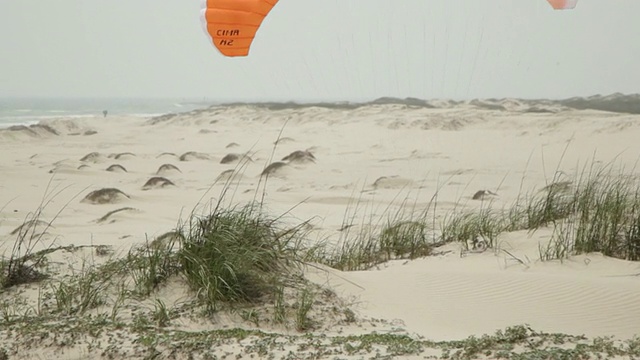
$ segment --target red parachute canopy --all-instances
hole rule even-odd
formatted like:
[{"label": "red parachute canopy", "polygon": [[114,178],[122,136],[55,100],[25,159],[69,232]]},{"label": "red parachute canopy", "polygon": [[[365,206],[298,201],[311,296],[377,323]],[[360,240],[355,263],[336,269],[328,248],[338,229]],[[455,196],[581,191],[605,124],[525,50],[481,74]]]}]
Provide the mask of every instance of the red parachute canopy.
[{"label": "red parachute canopy", "polygon": [[242,56],[247,56],[249,52],[251,44],[262,22],[279,0],[203,0],[201,6],[201,24],[214,45],[223,55],[231,57]]},{"label": "red parachute canopy", "polygon": [[548,0],[549,4],[555,9],[557,10],[572,9],[576,7],[578,0]]}]

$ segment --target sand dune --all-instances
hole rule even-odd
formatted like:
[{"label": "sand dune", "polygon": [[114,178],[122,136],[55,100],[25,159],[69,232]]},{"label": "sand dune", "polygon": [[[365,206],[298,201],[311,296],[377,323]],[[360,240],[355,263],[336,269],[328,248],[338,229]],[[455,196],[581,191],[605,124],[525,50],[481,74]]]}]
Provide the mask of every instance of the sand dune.
[{"label": "sand dune", "polygon": [[586,97],[577,97],[559,100],[539,99],[516,99],[512,98],[494,99],[476,99],[468,101],[458,101],[441,99],[437,100],[426,100],[414,98],[407,98],[403,99],[388,97],[379,98],[369,102],[353,103],[348,102],[296,103],[292,102],[286,103],[233,103],[223,104],[227,106],[244,106],[248,105],[270,110],[287,110],[306,109],[312,107],[323,108],[335,110],[358,110],[378,105],[398,105],[413,108],[425,108],[430,109],[462,107],[468,105],[481,109],[503,111],[519,111],[529,113],[551,113],[564,110],[574,109],[583,110],[587,109],[636,114],[640,113],[640,94],[628,94],[615,93],[608,95],[597,95]]},{"label": "sand dune", "polygon": [[[334,242],[346,236],[345,219],[352,219],[349,231],[356,232],[373,219],[382,224],[402,206],[410,204],[418,211],[437,205],[432,221],[438,227],[449,212],[508,207],[523,193],[544,191],[558,170],[571,175],[581,171],[587,163],[614,163],[632,170],[640,153],[640,117],[624,112],[636,112],[627,97],[595,97],[588,106],[581,100],[550,101],[546,100],[489,99],[466,102],[381,99],[365,104],[230,104],[183,114],[171,114],[149,119],[111,117],[108,124],[97,118],[49,121],[39,126],[0,131],[0,174],[0,252],[10,252],[17,229],[49,193],[40,228],[52,221],[48,236],[61,246],[99,244],[120,253],[173,230],[192,210],[204,211],[218,199],[226,183],[235,203],[259,200],[264,193],[268,210],[295,220],[308,220],[310,239]],[[629,338],[639,333],[640,264],[606,257],[598,253],[580,255],[563,262],[540,260],[539,245],[547,243],[553,234],[549,227],[534,232],[518,231],[499,235],[497,247],[483,252],[463,252],[460,244],[446,244],[436,249],[436,254],[425,258],[385,262],[368,271],[339,271],[321,266],[308,269],[307,276],[318,284],[331,284],[339,296],[354,300],[358,317],[383,318],[411,333],[435,340],[449,340],[490,333],[508,326],[526,323],[542,331]],[[346,332],[368,331],[375,328],[361,324],[362,328],[344,326]],[[249,152],[253,161],[245,161],[238,147]],[[619,113],[600,111],[613,106]],[[54,256],[53,261],[64,262],[66,258]],[[559,184],[570,190],[572,183]]]},{"label": "sand dune", "polygon": [[[366,289],[360,293],[360,300],[367,304],[362,307],[380,317],[402,319],[409,329],[435,340],[447,340],[463,338],[470,333],[490,333],[514,323],[527,323],[535,328],[564,333],[583,334],[591,337],[615,334],[629,339],[638,333],[637,320],[640,316],[640,311],[635,304],[640,292],[632,284],[637,283],[637,278],[587,277],[566,273],[561,270],[551,273],[540,273],[525,269],[506,271],[496,266],[497,259],[491,254],[473,255],[488,258],[483,261],[467,258],[461,260],[457,254],[448,254],[442,259],[419,260],[405,265],[396,264],[373,275],[368,273],[347,274],[347,278]],[[411,297],[411,302],[403,301]]]}]

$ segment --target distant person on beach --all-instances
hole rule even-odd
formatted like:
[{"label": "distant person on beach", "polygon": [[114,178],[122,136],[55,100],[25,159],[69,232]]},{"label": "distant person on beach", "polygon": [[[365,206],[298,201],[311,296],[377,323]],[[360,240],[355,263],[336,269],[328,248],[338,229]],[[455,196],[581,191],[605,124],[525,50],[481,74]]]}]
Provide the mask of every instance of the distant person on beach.
[{"label": "distant person on beach", "polygon": [[108,111],[107,110],[103,110],[102,114],[103,112],[103,117],[106,117],[108,113]]}]

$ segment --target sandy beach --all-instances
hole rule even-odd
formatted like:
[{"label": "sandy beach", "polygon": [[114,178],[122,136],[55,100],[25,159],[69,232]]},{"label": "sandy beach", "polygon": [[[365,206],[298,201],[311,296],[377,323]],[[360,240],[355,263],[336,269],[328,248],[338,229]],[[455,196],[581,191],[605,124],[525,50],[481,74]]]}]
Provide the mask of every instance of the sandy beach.
[{"label": "sandy beach", "polygon": [[[431,101],[427,107],[402,103],[319,106],[282,106],[229,105],[152,118],[123,117],[55,119],[32,126],[0,130],[0,251],[6,258],[25,254],[26,248],[14,249],[20,226],[41,208],[38,239],[29,248],[31,252],[55,248],[67,249],[49,253],[41,271],[50,275],[46,279],[13,286],[0,293],[0,318],[12,325],[0,330],[1,344],[9,359],[45,358],[46,354],[62,359],[113,357],[144,358],[152,346],[137,338],[135,331],[106,331],[123,336],[111,346],[104,334],[79,337],[62,344],[51,334],[65,330],[51,324],[75,323],[86,314],[60,315],[56,292],[61,281],[88,268],[125,256],[130,249],[147,243],[187,222],[191,213],[209,214],[225,190],[224,207],[259,200],[265,212],[292,226],[304,223],[306,244],[344,244],[386,225],[392,216],[404,211],[427,212],[428,239],[433,245],[429,256],[382,261],[368,268],[350,271],[311,261],[304,271],[305,279],[335,295],[321,297],[309,315],[317,325],[305,331],[264,322],[261,326],[236,314],[190,318],[177,311],[163,331],[192,333],[239,328],[263,332],[291,341],[268,351],[276,358],[395,358],[443,358],[442,345],[424,345],[421,351],[396,352],[381,342],[354,352],[330,342],[333,337],[376,333],[405,335],[422,341],[449,342],[494,334],[499,330],[525,324],[535,331],[580,336],[567,344],[593,343],[593,339],[610,336],[621,343],[640,334],[640,263],[593,252],[542,261],[541,252],[558,232],[559,219],[537,228],[500,231],[487,249],[469,250],[467,242],[443,237],[443,227],[456,213],[509,209],[520,197],[536,194],[552,182],[574,181],[586,168],[609,165],[633,176],[640,152],[640,115],[572,108],[551,102],[528,103],[510,99],[465,102]],[[153,310],[158,298],[171,310],[196,298],[179,276],[173,276],[129,308]],[[218,355],[231,354],[267,356],[242,339],[191,351],[198,360],[214,348]],[[306,352],[300,345],[307,332],[335,352]],[[93,191],[108,188],[121,191],[100,205],[85,198]],[[177,348],[155,344],[158,358],[188,358]],[[111,313],[117,300],[111,296],[83,314]],[[329,310],[344,306],[354,318],[347,319]],[[29,333],[24,324],[37,322],[49,324]],[[277,169],[264,176],[265,168],[278,161]],[[612,354],[610,358],[633,358],[629,353]],[[135,310],[120,321],[127,322],[135,318]],[[110,255],[97,256],[98,248]],[[524,351],[521,343],[514,351]]]}]

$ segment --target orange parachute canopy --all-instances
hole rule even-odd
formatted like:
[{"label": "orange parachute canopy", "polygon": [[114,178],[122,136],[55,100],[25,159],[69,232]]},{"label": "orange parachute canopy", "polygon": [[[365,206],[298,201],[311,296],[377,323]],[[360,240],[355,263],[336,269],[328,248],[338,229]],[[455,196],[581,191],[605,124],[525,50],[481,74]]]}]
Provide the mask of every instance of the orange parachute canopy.
[{"label": "orange parachute canopy", "polygon": [[572,9],[576,7],[578,0],[548,0],[549,4],[555,9],[557,10]]},{"label": "orange parachute canopy", "polygon": [[[254,38],[264,19],[279,0],[201,0],[201,23],[206,34],[214,45],[224,56],[233,57],[247,56]],[[566,9],[573,9],[576,5],[578,0],[547,0],[552,7],[557,10]]]},{"label": "orange parachute canopy", "polygon": [[252,42],[262,22],[279,0],[203,0],[201,4],[201,22],[204,29],[214,45],[223,55],[231,57],[242,56],[247,56],[249,52]]}]

